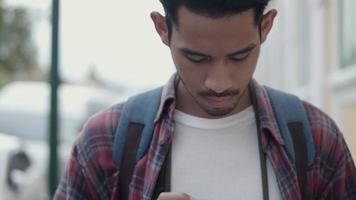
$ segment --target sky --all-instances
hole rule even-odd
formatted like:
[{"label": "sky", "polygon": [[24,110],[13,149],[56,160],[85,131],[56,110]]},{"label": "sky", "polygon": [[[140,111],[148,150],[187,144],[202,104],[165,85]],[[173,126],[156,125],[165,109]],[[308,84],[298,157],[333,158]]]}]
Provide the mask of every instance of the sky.
[{"label": "sky", "polygon": [[[109,83],[120,84],[131,87],[138,88],[142,88],[151,87],[163,84],[168,80],[171,74],[175,71],[168,47],[164,46],[156,33],[152,22],[150,18],[150,12],[156,10],[162,13],[163,10],[158,0],[133,1],[111,0],[62,0],[60,12],[60,66],[61,76],[68,80],[78,82],[82,81],[87,77],[89,70],[94,68],[97,76]],[[50,21],[52,0],[7,0],[8,5],[20,5],[30,8],[34,22],[34,32],[33,37],[38,49],[38,59],[41,67],[47,69],[50,65],[50,43],[51,30]]]}]

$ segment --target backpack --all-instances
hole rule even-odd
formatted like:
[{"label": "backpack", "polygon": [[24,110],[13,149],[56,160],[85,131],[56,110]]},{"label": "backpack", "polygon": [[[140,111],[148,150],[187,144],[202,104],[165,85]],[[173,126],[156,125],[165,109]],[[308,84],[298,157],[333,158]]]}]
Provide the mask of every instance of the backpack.
[{"label": "backpack", "polygon": [[[155,89],[129,98],[123,108],[115,135],[113,146],[113,159],[120,168],[119,179],[119,196],[124,200],[128,199],[129,188],[128,189],[136,162],[140,160],[144,155],[150,144],[155,126],[154,119],[158,111],[161,99],[162,87]],[[303,103],[297,96],[285,93],[265,86],[277,121],[280,132],[285,142],[285,148],[290,159],[295,165],[296,172],[301,195],[303,200],[310,199],[311,195],[307,190],[306,186],[307,178],[307,169],[313,164],[315,157],[315,148],[308,118]],[[170,173],[169,159],[166,158],[160,172],[153,197],[157,198],[160,192],[167,191],[167,185],[171,182],[167,178],[167,172]],[[262,181],[266,181],[267,172],[262,169]],[[268,196],[268,187],[263,187],[263,192]]]}]

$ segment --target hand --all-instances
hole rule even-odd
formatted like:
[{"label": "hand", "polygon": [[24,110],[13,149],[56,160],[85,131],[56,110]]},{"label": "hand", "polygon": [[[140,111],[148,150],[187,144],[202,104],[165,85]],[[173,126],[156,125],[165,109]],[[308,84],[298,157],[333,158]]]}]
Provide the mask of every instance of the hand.
[{"label": "hand", "polygon": [[167,192],[163,192],[162,194],[161,192],[157,200],[198,200],[185,193],[179,193]]}]

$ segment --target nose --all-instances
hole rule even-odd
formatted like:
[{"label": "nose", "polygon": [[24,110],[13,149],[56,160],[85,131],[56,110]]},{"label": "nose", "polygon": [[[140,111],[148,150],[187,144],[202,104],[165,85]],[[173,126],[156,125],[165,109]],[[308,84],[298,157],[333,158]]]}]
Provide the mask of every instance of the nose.
[{"label": "nose", "polygon": [[232,88],[233,84],[233,81],[231,77],[231,73],[228,66],[224,61],[221,61],[217,63],[208,68],[209,69],[206,75],[205,83],[205,87],[217,93],[221,93],[228,90]]}]

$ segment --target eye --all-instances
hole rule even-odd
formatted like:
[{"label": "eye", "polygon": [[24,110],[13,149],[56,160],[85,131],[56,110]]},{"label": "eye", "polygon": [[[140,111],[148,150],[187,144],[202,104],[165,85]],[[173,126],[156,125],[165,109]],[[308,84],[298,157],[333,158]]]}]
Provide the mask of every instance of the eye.
[{"label": "eye", "polygon": [[206,62],[210,60],[210,58],[206,56],[196,55],[189,54],[185,54],[185,57],[190,61],[195,63],[199,63]]},{"label": "eye", "polygon": [[242,61],[246,59],[250,54],[250,51],[248,52],[236,55],[230,57],[231,60],[238,61]]}]

